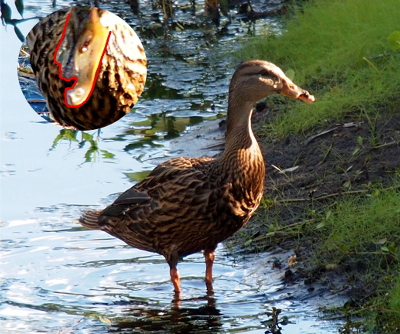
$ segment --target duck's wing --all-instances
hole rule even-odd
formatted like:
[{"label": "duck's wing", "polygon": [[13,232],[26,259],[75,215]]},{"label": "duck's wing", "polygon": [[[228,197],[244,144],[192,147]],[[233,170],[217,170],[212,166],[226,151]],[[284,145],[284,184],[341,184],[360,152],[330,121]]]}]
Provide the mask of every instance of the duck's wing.
[{"label": "duck's wing", "polygon": [[[183,254],[190,253],[192,249],[191,241],[193,235],[201,234],[204,239],[206,235],[201,226],[204,221],[213,222],[212,216],[215,211],[209,206],[216,205],[217,199],[215,188],[208,180],[210,174],[207,165],[211,163],[213,159],[207,158],[196,159],[179,158],[168,161],[158,166],[142,181],[121,194],[112,204],[101,211],[91,211],[84,213],[80,220],[81,224],[92,229],[101,229],[135,247],[145,250],[158,252],[165,255],[170,252],[165,249],[173,245],[178,249],[172,252],[176,255],[178,250],[184,249]],[[189,245],[182,246],[182,239]]]},{"label": "duck's wing", "polygon": [[103,219],[107,217],[118,217],[129,215],[133,220],[137,219],[145,213],[148,217],[155,210],[166,212],[177,206],[184,205],[194,205],[193,201],[199,202],[199,197],[204,199],[209,196],[206,189],[211,189],[211,186],[207,180],[208,176],[205,171],[207,163],[214,160],[210,158],[200,158],[196,159],[186,158],[176,158],[168,161],[157,166],[145,179],[124,192],[109,206],[100,213]]}]

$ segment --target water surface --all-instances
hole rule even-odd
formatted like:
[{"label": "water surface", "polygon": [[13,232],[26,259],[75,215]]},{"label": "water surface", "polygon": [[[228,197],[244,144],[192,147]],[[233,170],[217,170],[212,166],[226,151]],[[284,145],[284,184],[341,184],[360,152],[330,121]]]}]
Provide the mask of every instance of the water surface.
[{"label": "water surface", "polygon": [[[20,90],[16,67],[20,44],[11,26],[1,27],[1,92],[1,255],[0,332],[5,333],[226,333],[234,332],[253,333],[272,333],[268,326],[272,307],[282,308],[281,319],[288,318],[281,328],[281,333],[336,333],[338,324],[320,320],[316,304],[293,297],[295,290],[305,287],[285,287],[281,280],[284,270],[272,269],[272,261],[279,255],[284,262],[291,253],[236,256],[222,245],[218,248],[215,269],[215,295],[207,295],[203,280],[205,265],[201,254],[190,255],[179,266],[182,278],[183,301],[174,300],[168,266],[161,256],[137,250],[102,232],[85,230],[76,221],[84,209],[104,207],[154,167],[152,160],[166,159],[175,154],[170,148],[171,140],[191,130],[194,125],[224,116],[228,81],[233,69],[233,62],[226,57],[237,45],[236,39],[248,38],[248,32],[255,33],[263,27],[279,27],[277,19],[263,20],[252,26],[238,19],[225,27],[211,28],[206,25],[181,31],[170,31],[167,36],[148,37],[151,23],[146,17],[137,18],[123,2],[101,3],[103,8],[113,11],[134,25],[144,44],[149,62],[149,75],[145,91],[133,112],[116,123],[101,130],[84,132],[67,131],[46,122],[33,112]],[[44,16],[69,4],[65,1],[57,2],[55,7],[48,1],[27,1],[24,17]],[[37,21],[33,20],[17,25],[25,35]],[[199,20],[189,12],[181,12],[182,23]],[[159,33],[157,24],[152,31]],[[201,3],[195,13],[201,12]]]}]

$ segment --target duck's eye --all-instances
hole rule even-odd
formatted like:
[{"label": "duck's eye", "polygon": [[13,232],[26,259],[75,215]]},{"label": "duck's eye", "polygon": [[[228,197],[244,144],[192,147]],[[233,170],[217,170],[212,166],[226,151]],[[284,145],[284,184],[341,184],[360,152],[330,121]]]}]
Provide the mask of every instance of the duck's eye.
[{"label": "duck's eye", "polygon": [[265,76],[270,77],[271,75],[272,74],[268,71],[264,69],[265,70],[262,70],[258,73],[262,76]]},{"label": "duck's eye", "polygon": [[87,51],[89,46],[91,42],[91,38],[86,38],[88,39],[85,39],[79,50],[82,54],[83,53]]}]

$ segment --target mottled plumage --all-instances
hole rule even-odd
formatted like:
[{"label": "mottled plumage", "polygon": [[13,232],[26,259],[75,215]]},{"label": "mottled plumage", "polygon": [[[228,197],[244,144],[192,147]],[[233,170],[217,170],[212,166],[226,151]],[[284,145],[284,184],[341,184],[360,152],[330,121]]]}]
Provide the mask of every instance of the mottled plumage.
[{"label": "mottled plumage", "polygon": [[122,240],[133,247],[161,254],[165,257],[171,269],[170,274],[176,292],[180,292],[179,276],[176,267],[180,257],[204,250],[206,259],[206,283],[211,290],[214,251],[219,242],[223,241],[245,225],[259,205],[263,192],[265,169],[262,153],[251,129],[251,114],[254,103],[265,96],[275,93],[279,93],[312,102],[314,98],[307,92],[294,85],[277,66],[264,61],[251,61],[243,64],[237,69],[230,83],[226,141],[225,150],[220,158],[177,158],[166,161],[155,168],[145,179],[126,191],[112,204],[101,211],[87,211],[79,220],[87,228],[100,229]]},{"label": "mottled plumage", "polygon": [[[27,36],[27,43],[30,49],[30,61],[39,87],[47,102],[51,118],[61,126],[79,130],[85,130],[96,129],[111,124],[129,112],[140,96],[145,84],[147,69],[146,57],[140,40],[130,27],[124,21],[108,11],[93,7],[81,6],[75,6],[54,12],[39,22]],[[81,102],[86,99],[79,100],[80,94],[87,98],[87,102],[77,107],[68,107],[65,101],[64,90],[72,86],[73,82],[61,79],[59,66],[55,61],[55,51],[59,47],[56,58],[62,65],[62,76],[69,78],[74,76],[78,78],[78,84],[71,92],[69,99],[72,101],[76,99]],[[66,26],[67,18],[70,13],[69,20],[63,41],[60,45],[63,30]],[[94,73],[99,70],[97,80]],[[109,30],[111,34],[107,43]],[[94,87],[91,96],[89,91]]]}]

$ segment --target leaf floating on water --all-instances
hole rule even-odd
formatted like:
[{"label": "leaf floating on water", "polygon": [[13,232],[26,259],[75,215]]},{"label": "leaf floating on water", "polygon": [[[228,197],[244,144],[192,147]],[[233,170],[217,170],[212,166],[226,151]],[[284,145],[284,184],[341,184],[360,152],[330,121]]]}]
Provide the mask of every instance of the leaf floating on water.
[{"label": "leaf floating on water", "polygon": [[24,35],[17,26],[14,26],[14,30],[17,36],[21,42],[24,42],[25,41],[25,37]]},{"label": "leaf floating on water", "polygon": [[115,156],[116,155],[106,150],[100,150],[101,153],[103,158],[108,159],[113,159]]},{"label": "leaf floating on water", "polygon": [[23,17],[24,5],[23,0],[15,0],[15,5],[17,10],[22,17]]},{"label": "leaf floating on water", "polygon": [[98,318],[101,322],[111,326],[112,324],[111,320],[108,318],[102,316],[98,316]]},{"label": "leaf floating on water", "polygon": [[88,142],[93,141],[93,136],[91,134],[84,132],[82,132],[82,140],[88,141],[90,141]]},{"label": "leaf floating on water", "polygon": [[144,171],[128,173],[125,173],[125,174],[129,179],[131,181],[136,183],[137,182],[141,181],[146,177],[148,176],[151,171],[150,170],[146,170]]},{"label": "leaf floating on water", "polygon": [[1,5],[0,9],[1,11],[2,17],[1,17],[3,24],[6,23],[10,23],[11,21],[11,16],[12,12],[10,6],[3,1],[1,1]]}]

